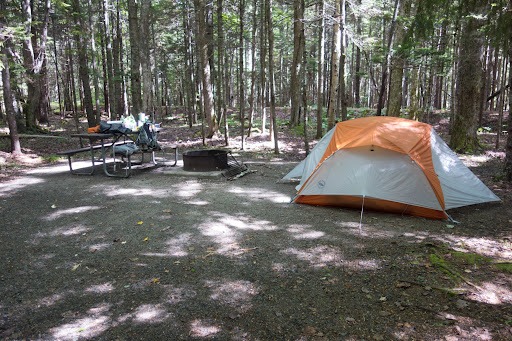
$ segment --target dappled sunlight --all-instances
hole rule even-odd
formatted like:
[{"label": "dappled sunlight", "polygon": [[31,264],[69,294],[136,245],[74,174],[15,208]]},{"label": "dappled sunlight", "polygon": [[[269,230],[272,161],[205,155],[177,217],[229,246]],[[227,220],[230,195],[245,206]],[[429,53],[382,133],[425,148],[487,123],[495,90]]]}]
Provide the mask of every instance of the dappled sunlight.
[{"label": "dappled sunlight", "polygon": [[66,209],[59,209],[43,218],[44,220],[49,221],[55,220],[67,215],[71,215],[89,212],[102,209],[102,207],[98,206],[83,206],[79,207],[75,207]]},{"label": "dappled sunlight", "polygon": [[163,252],[158,253],[152,252],[154,253],[141,253],[145,256],[156,257],[184,257],[189,255],[187,248],[192,242],[193,237],[191,233],[183,233],[174,238],[168,240],[164,243],[167,245],[167,249]]},{"label": "dappled sunlight", "polygon": [[458,155],[462,162],[468,167],[477,167],[493,159],[495,157],[490,154],[472,155],[470,154],[461,154],[463,155]]},{"label": "dappled sunlight", "polygon": [[176,188],[174,194],[180,197],[187,198],[191,198],[197,195],[202,191],[204,186],[198,182],[193,180],[189,180],[191,181],[187,181],[180,183],[180,186]]},{"label": "dappled sunlight", "polygon": [[281,253],[297,257],[299,260],[307,262],[314,268],[320,268],[329,266],[333,266],[338,267],[342,266],[344,262],[342,253],[339,249],[329,246],[322,245],[311,248],[303,250],[295,248],[290,248],[280,251]]},{"label": "dappled sunlight", "polygon": [[115,289],[113,283],[111,282],[108,282],[100,284],[94,285],[93,285],[85,289],[85,292],[96,294],[103,294],[111,292]]},{"label": "dappled sunlight", "polygon": [[82,234],[87,232],[91,229],[81,225],[77,225],[73,226],[68,226],[56,229],[49,233],[48,236],[54,237],[59,236],[74,236]]},{"label": "dappled sunlight", "polygon": [[210,238],[214,242],[220,245],[219,250],[216,252],[222,253],[226,253],[238,247],[237,238],[241,235],[239,233],[225,224],[218,221],[211,221],[206,221],[197,228],[205,236]]},{"label": "dappled sunlight", "polygon": [[445,340],[472,340],[489,341],[495,339],[492,331],[487,328],[478,326],[477,320],[469,317],[459,315],[455,315],[447,312],[440,312],[437,317],[439,319],[445,322],[452,324],[456,323],[456,327],[452,329],[454,333],[449,333],[443,336]]},{"label": "dappled sunlight", "polygon": [[93,253],[97,251],[103,251],[113,246],[112,245],[111,243],[97,243],[99,244],[95,244],[88,246],[84,247],[88,249],[88,251]]},{"label": "dappled sunlight", "polygon": [[512,288],[508,285],[500,285],[493,282],[484,282],[478,285],[478,290],[471,292],[468,296],[469,299],[479,302],[493,305],[506,304],[512,304]]},{"label": "dappled sunlight", "polygon": [[187,204],[199,206],[205,206],[209,204],[209,202],[208,201],[200,200],[191,200],[187,202]]},{"label": "dappled sunlight", "polygon": [[267,200],[274,203],[290,203],[291,197],[287,195],[277,192],[256,188],[232,187],[228,192],[242,197],[246,200],[252,200],[250,201],[261,200]]},{"label": "dappled sunlight", "polygon": [[292,225],[286,230],[296,239],[318,239],[324,236],[326,232],[312,230],[308,224],[308,226],[296,225]]},{"label": "dappled sunlight", "polygon": [[344,262],[344,266],[351,269],[355,271],[368,271],[377,270],[381,268],[381,265],[379,260],[375,259],[370,259],[366,260],[353,260]]},{"label": "dappled sunlight", "polygon": [[170,195],[168,189],[145,188],[130,188],[118,186],[107,186],[101,189],[102,193],[109,197],[128,196],[126,197],[133,196],[133,197],[137,196],[158,197],[158,198],[167,197]]},{"label": "dappled sunlight", "polygon": [[160,323],[164,321],[170,317],[170,313],[160,304],[153,305],[151,304],[146,304],[136,308],[133,314],[133,320],[138,323]]},{"label": "dappled sunlight", "polygon": [[264,220],[256,220],[240,215],[235,216],[221,213],[210,213],[211,219],[204,222],[197,229],[205,236],[209,238],[219,246],[216,253],[228,256],[239,256],[255,248],[245,249],[239,244],[239,239],[244,235],[240,232],[245,230],[258,231],[272,231],[278,229],[275,225],[272,225],[270,221]]},{"label": "dappled sunlight", "polygon": [[486,238],[470,238],[457,235],[443,235],[440,239],[445,242],[449,242],[455,250],[466,252],[468,251],[490,257],[506,260],[512,260],[512,249],[504,243],[494,240]]},{"label": "dappled sunlight", "polygon": [[[69,165],[66,159],[66,162],[62,162],[56,165],[45,167],[40,167],[27,171],[27,174],[32,175],[49,175],[61,173],[69,173]],[[76,161],[72,163],[74,169],[85,168],[90,167],[91,163],[90,161],[86,161],[82,162],[80,161]],[[77,166],[81,165],[82,167]]]},{"label": "dappled sunlight", "polygon": [[50,329],[49,331],[54,339],[67,341],[68,340],[89,339],[98,337],[109,329],[111,320],[109,316],[105,315],[108,309],[107,305],[100,305],[89,310],[88,315],[70,322]]},{"label": "dappled sunlight", "polygon": [[190,336],[195,337],[208,338],[212,338],[222,330],[221,327],[210,322],[197,319],[193,321],[192,321],[190,325]]},{"label": "dappled sunlight", "polygon": [[4,182],[0,187],[0,197],[6,197],[11,194],[26,187],[37,184],[43,183],[45,180],[38,178],[29,177],[25,177],[23,178],[17,179],[10,181]]},{"label": "dappled sunlight", "polygon": [[166,293],[165,302],[169,304],[177,304],[186,300],[191,299],[197,296],[197,292],[194,289],[185,287],[169,287],[171,288],[167,288]]},{"label": "dappled sunlight", "polygon": [[233,216],[233,215],[219,213],[217,215],[220,222],[228,226],[241,230],[271,231],[279,229],[276,226],[271,224],[271,222],[267,220],[255,220],[246,216],[240,215]]},{"label": "dappled sunlight", "polygon": [[41,307],[48,307],[52,306],[61,302],[67,297],[68,293],[56,293],[42,298],[36,303],[36,307],[40,308]]},{"label": "dappled sunlight", "polygon": [[256,285],[248,281],[242,280],[237,280],[235,281],[206,281],[206,287],[212,290],[211,299],[221,304],[226,305],[234,309],[240,313],[247,312],[252,306],[252,298],[258,294],[259,290]]},{"label": "dappled sunlight", "polygon": [[408,238],[412,238],[417,240],[417,242],[421,242],[431,237],[430,233],[419,231],[414,233],[408,232],[404,233],[403,236]]}]

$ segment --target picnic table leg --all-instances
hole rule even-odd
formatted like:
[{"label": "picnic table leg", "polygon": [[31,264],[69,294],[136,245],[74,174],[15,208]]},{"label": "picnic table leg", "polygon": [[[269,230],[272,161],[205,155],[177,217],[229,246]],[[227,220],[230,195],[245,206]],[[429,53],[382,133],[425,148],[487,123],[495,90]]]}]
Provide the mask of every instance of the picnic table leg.
[{"label": "picnic table leg", "polygon": [[94,159],[90,172],[79,172],[73,169],[72,164],[72,155],[70,154],[68,155],[67,155],[70,172],[75,175],[93,175],[94,171]]},{"label": "picnic table leg", "polygon": [[[116,177],[127,178],[130,176],[131,172],[131,159],[129,155],[127,157],[127,167],[124,175],[112,173],[108,171],[107,162],[107,149],[104,144],[104,140],[102,137],[101,142],[101,157],[103,161],[103,170],[106,175],[110,177]],[[118,141],[119,137],[118,137],[114,139],[111,147],[113,155],[114,165],[114,171],[115,173],[116,161],[115,155],[115,151],[114,147],[116,142]]]}]

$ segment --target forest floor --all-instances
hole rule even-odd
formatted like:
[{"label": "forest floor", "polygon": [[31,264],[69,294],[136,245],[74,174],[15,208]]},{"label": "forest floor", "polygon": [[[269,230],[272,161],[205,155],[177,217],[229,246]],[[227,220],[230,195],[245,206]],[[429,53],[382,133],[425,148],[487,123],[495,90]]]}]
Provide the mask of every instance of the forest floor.
[{"label": "forest floor", "polygon": [[[53,117],[49,131],[64,138],[21,138],[24,156],[14,160],[7,153],[8,139],[0,138],[0,270],[0,340],[420,340],[512,340],[512,185],[503,181],[503,150],[489,151],[461,158],[501,199],[501,203],[478,205],[448,211],[460,224],[401,215],[343,209],[291,204],[295,185],[277,182],[304,157],[302,140],[283,127],[279,132],[281,154],[275,155],[265,135],[254,134],[241,152],[238,138],[233,137],[230,148],[237,159],[246,163],[252,172],[231,182],[223,178],[177,174],[165,166],[136,170],[129,179],[111,179],[99,173],[92,176],[71,176],[65,159],[57,159],[54,152],[75,147],[70,120]],[[169,118],[163,122],[162,144],[178,142],[181,151],[201,147],[200,127],[187,128],[179,118]],[[441,135],[446,131],[446,120],[437,119],[434,125]],[[222,147],[222,137],[216,137],[207,144]],[[481,135],[483,143],[492,144],[493,134]]]}]

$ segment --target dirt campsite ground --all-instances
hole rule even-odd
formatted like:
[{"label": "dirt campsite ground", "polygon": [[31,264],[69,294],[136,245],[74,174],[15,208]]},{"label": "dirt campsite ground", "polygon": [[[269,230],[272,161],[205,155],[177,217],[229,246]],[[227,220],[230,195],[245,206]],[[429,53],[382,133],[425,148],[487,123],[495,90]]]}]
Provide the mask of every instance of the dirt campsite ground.
[{"label": "dirt campsite ground", "polygon": [[[165,166],[135,171],[130,179],[111,179],[99,173],[93,176],[73,176],[69,172],[65,161],[48,156],[71,145],[71,139],[21,138],[26,157],[18,160],[9,159],[5,139],[1,139],[2,175],[0,183],[0,339],[6,340],[512,340],[512,234],[511,185],[501,180],[502,152],[490,152],[463,158],[473,171],[502,199],[502,203],[478,205],[449,211],[458,223],[366,211],[331,208],[289,204],[295,185],[277,182],[303,157],[301,140],[284,131],[280,133],[282,153],[276,156],[263,136],[256,135],[248,140],[245,152],[239,151],[236,138],[230,147],[238,160],[246,163],[252,172],[235,180],[184,174]],[[197,148],[200,139],[197,134],[170,121],[161,139],[162,143],[178,141],[182,150]]]}]

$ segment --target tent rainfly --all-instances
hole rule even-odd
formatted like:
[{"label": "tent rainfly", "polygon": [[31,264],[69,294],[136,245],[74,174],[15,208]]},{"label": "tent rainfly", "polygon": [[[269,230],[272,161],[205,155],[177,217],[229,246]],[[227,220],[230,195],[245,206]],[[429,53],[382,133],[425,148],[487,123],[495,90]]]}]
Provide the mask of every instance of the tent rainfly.
[{"label": "tent rainfly", "polygon": [[327,206],[335,206],[370,209],[440,219],[449,218],[446,210],[463,206],[501,200],[476,177],[438,135],[430,125],[406,119],[380,116],[362,118],[340,122],[323,137],[307,157],[282,179],[287,181],[300,177],[300,183],[296,188],[298,192],[293,201],[297,203]]}]

